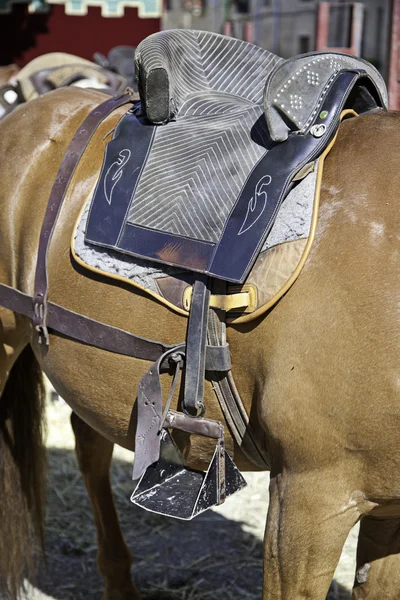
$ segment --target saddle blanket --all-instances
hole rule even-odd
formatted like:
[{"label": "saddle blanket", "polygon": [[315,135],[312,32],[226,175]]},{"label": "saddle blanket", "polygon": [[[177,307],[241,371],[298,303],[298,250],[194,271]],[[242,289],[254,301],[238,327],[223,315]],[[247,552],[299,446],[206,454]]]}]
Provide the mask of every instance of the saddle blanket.
[{"label": "saddle blanket", "polygon": [[[284,201],[273,226],[263,246],[262,251],[243,285],[230,285],[227,293],[238,294],[244,290],[251,291],[251,301],[244,307],[233,306],[229,314],[231,321],[249,320],[253,313],[257,313],[277,295],[293,274],[301,259],[309,236],[315,200],[318,161],[309,167],[310,172],[304,177],[288,195]],[[127,282],[146,292],[180,313],[188,314],[194,274],[186,270],[138,258],[109,249],[91,244],[84,239],[92,197],[86,203],[76,224],[73,238],[72,251],[75,260],[85,267],[109,277]]]}]

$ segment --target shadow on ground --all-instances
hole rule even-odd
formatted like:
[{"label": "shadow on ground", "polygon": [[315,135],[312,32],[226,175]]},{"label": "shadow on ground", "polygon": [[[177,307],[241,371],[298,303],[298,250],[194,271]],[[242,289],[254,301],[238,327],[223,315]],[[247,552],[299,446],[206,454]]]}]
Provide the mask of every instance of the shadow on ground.
[{"label": "shadow on ground", "polygon": [[[226,600],[262,600],[262,542],[249,532],[244,531],[240,522],[232,521],[213,511],[208,511],[190,522],[182,522],[149,513],[132,505],[128,499],[133,488],[130,476],[131,467],[129,463],[114,459],[112,473],[116,502],[124,534],[128,544],[134,553],[133,577],[142,594],[143,600],[210,600],[217,597]],[[47,524],[46,531],[47,568],[41,572],[36,586],[40,591],[57,600],[100,600],[103,589],[102,582],[96,568],[96,541],[92,515],[84,486],[77,468],[74,454],[71,450],[49,449],[49,479]],[[349,592],[334,581],[329,596],[329,600],[347,600],[351,597]]]}]

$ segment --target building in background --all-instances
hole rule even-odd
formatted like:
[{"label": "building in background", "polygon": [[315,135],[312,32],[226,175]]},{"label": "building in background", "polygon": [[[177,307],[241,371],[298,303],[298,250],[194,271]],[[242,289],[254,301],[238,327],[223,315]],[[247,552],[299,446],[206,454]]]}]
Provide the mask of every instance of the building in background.
[{"label": "building in background", "polygon": [[163,29],[179,27],[209,30],[224,33],[259,45],[281,56],[286,57],[319,49],[324,50],[331,48],[360,55],[374,64],[386,76],[389,68],[388,54],[391,8],[392,0],[367,0],[363,2],[319,2],[315,0],[221,0],[164,0]]},{"label": "building in background", "polygon": [[392,108],[400,108],[400,71],[399,50],[400,28],[400,0],[366,0],[362,2],[302,0],[0,0],[0,65],[16,62],[22,66],[35,57],[47,52],[62,51],[92,59],[95,50],[106,55],[112,47],[119,45],[135,46],[148,35],[161,29],[186,28],[215,31],[257,44],[283,57],[287,57],[316,50],[333,50],[352,53],[364,57],[377,67],[389,85]]},{"label": "building in background", "polygon": [[32,0],[31,2],[22,0],[0,0],[0,66],[14,62],[22,66],[39,55],[50,52],[67,52],[91,60],[95,51],[105,54],[112,48],[118,45],[136,46],[144,37],[159,30],[161,24],[162,0]]}]

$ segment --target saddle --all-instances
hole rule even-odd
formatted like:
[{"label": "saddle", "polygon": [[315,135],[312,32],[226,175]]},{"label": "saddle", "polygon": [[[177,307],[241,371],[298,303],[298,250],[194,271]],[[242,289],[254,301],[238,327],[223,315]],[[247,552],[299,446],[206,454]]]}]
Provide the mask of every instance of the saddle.
[{"label": "saddle", "polygon": [[283,200],[301,169],[317,158],[328,144],[337,128],[341,111],[350,106],[361,111],[386,104],[386,91],[381,77],[371,65],[359,59],[337,54],[312,54],[285,61],[269,52],[247,43],[213,33],[178,30],[159,33],[149,37],[138,46],[135,59],[141,101],[118,124],[112,141],[108,144],[102,173],[93,200],[87,224],[86,242],[237,283],[243,283],[263,245]]},{"label": "saddle", "polygon": [[[360,114],[387,107],[385,84],[376,69],[361,59],[334,53],[313,53],[285,60],[250,44],[209,32],[177,30],[153,34],[138,46],[135,57],[140,103],[125,95],[109,99],[90,113],[77,131],[62,162],[50,196],[40,238],[33,298],[0,284],[0,304],[30,317],[42,343],[49,344],[49,328],[84,342],[110,351],[155,361],[140,382],[137,400],[138,424],[136,433],[133,478],[139,481],[131,500],[147,509],[180,518],[191,518],[246,485],[225,449],[222,424],[206,419],[203,399],[205,372],[211,381],[233,438],[257,468],[268,468],[268,458],[253,432],[233,379],[226,333],[226,305],[211,300],[226,297],[228,284],[244,285],[284,202],[333,144],[342,113]],[[48,301],[47,256],[48,248],[66,190],[91,135],[105,116],[125,103],[133,104],[119,122],[106,149],[102,168],[92,197],[86,223],[86,244],[112,252],[112,256],[129,256],[181,269],[191,281],[191,293],[187,299],[188,321],[186,340],[168,347],[71,312]],[[188,470],[170,432],[175,429],[216,439],[217,445],[207,473]],[[160,374],[164,370],[175,372],[171,390],[163,411]],[[181,369],[184,373],[180,412],[169,410]],[[177,500],[184,484],[185,497]]]},{"label": "saddle", "polygon": [[108,69],[76,56],[67,53],[56,52],[43,55],[34,59],[13,76],[7,85],[0,87],[0,119],[19,105],[60,87],[74,85],[82,87],[93,87],[120,93],[127,85],[125,78],[113,70]]},{"label": "saddle", "polygon": [[134,59],[135,47],[129,46],[118,46],[111,49],[107,56],[107,57],[101,53],[97,52],[93,56],[95,63],[104,68],[112,71],[124,77],[127,86],[131,88],[135,92],[137,92],[137,84],[136,80]]}]

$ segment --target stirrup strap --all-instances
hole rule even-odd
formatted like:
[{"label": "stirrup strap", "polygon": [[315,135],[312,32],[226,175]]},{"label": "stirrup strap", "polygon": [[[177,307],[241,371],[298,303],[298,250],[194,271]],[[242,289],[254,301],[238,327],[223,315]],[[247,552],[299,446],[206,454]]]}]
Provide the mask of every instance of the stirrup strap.
[{"label": "stirrup strap", "polygon": [[184,392],[183,409],[203,413],[204,409],[203,399],[204,393],[205,365],[205,356],[207,332],[208,312],[211,292],[210,292],[208,276],[198,277],[193,287],[191,307],[187,332],[186,347],[186,359]]}]

